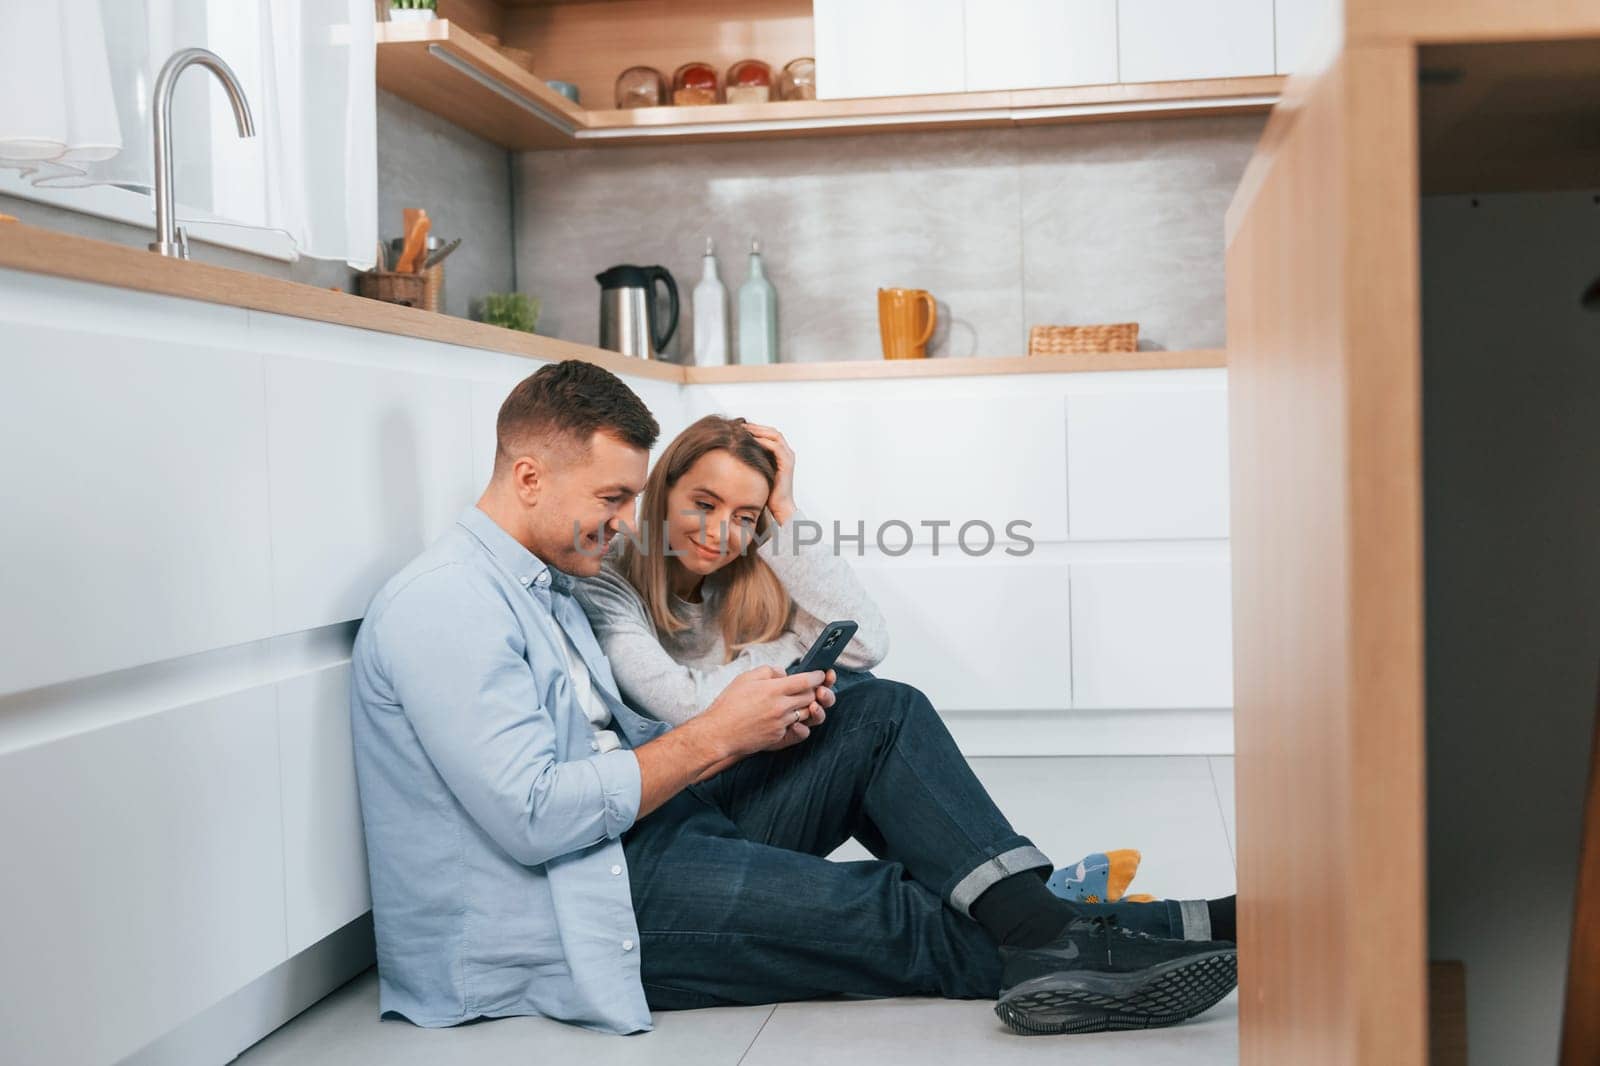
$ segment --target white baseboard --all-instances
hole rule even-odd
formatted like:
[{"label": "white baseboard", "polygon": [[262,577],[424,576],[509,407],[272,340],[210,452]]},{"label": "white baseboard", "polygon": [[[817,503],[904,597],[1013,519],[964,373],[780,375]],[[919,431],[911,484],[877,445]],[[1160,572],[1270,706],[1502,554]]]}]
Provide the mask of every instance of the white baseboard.
[{"label": "white baseboard", "polygon": [[370,911],[123,1060],[121,1066],[217,1066],[227,1062],[375,963],[375,948],[372,919]]},{"label": "white baseboard", "polygon": [[962,752],[969,757],[1012,756],[1103,756],[1230,755],[1234,752],[1233,717],[1231,709],[1166,709],[1162,710],[1070,711],[1021,711],[942,712],[942,717]]}]

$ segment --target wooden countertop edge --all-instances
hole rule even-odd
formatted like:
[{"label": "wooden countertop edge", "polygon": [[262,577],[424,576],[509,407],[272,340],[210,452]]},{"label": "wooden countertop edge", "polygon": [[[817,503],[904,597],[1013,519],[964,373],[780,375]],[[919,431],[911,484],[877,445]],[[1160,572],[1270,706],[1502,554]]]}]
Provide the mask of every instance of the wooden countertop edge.
[{"label": "wooden countertop edge", "polygon": [[672,364],[647,362],[551,337],[522,333],[465,319],[377,301],[347,293],[208,264],[165,257],[140,249],[14,222],[0,224],[0,267],[196,300],[544,360],[583,359],[622,375],[681,382],[683,368]]},{"label": "wooden countertop edge", "polygon": [[535,334],[526,334],[464,319],[371,300],[351,294],[194,261],[173,260],[138,248],[64,233],[19,222],[0,222],[0,267],[288,316],[543,360],[582,359],[624,376],[693,384],[830,380],[895,379],[1028,373],[1055,373],[1225,367],[1225,352],[1216,350],[1092,353],[1069,355],[784,363],[767,366],[688,367],[627,357],[602,349]]},{"label": "wooden countertop edge", "polygon": [[686,385],[746,382],[781,382],[830,380],[899,379],[1012,374],[1065,373],[1226,367],[1226,353],[1221,349],[1173,351],[1140,351],[1128,353],[1089,353],[1041,356],[906,359],[782,363],[764,366],[683,367]]}]

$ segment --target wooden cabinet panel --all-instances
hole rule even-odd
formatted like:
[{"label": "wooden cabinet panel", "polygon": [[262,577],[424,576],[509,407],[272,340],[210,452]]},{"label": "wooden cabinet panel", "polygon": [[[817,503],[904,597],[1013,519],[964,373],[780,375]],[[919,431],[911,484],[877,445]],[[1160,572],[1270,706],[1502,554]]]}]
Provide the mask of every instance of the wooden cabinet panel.
[{"label": "wooden cabinet panel", "polygon": [[1119,0],[1118,7],[1120,77],[1123,82],[1150,82],[1273,74],[1274,66],[1273,0]]},{"label": "wooden cabinet panel", "polygon": [[1113,83],[1117,81],[1117,0],[965,0],[966,92]]},{"label": "wooden cabinet panel", "polygon": [[815,0],[813,7],[818,99],[830,99],[960,92],[964,89],[964,0]]}]

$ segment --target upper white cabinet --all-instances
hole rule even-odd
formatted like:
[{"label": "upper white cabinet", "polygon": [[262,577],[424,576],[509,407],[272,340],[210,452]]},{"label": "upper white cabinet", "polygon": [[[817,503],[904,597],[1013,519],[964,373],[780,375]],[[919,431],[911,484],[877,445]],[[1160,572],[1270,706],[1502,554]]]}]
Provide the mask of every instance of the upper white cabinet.
[{"label": "upper white cabinet", "polygon": [[1126,83],[1268,75],[1275,73],[1274,15],[1273,0],[1118,0],[1118,22],[1120,79]]},{"label": "upper white cabinet", "polygon": [[1280,74],[1292,74],[1303,70],[1323,52],[1327,37],[1333,33],[1336,22],[1333,10],[1325,0],[1275,0],[1276,72]]},{"label": "upper white cabinet", "polygon": [[965,41],[964,36],[964,0],[815,0],[813,10],[818,99],[831,99],[962,92],[964,88]]},{"label": "upper white cabinet", "polygon": [[1325,0],[814,0],[814,35],[819,99],[1016,90],[1069,86],[1273,75],[1293,68],[1315,38],[1314,26],[1320,25]]},{"label": "upper white cabinet", "polygon": [[1118,79],[1117,44],[1117,0],[965,0],[966,91],[986,91],[1116,83]]}]

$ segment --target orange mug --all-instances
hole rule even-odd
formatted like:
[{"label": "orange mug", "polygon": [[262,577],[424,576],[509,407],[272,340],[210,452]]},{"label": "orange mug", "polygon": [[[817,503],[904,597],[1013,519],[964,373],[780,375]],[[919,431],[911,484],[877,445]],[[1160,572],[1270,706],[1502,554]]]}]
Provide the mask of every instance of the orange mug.
[{"label": "orange mug", "polygon": [[895,288],[881,289],[877,290],[881,342],[885,359],[926,358],[926,345],[934,330],[937,320],[937,307],[934,299],[927,290]]}]

